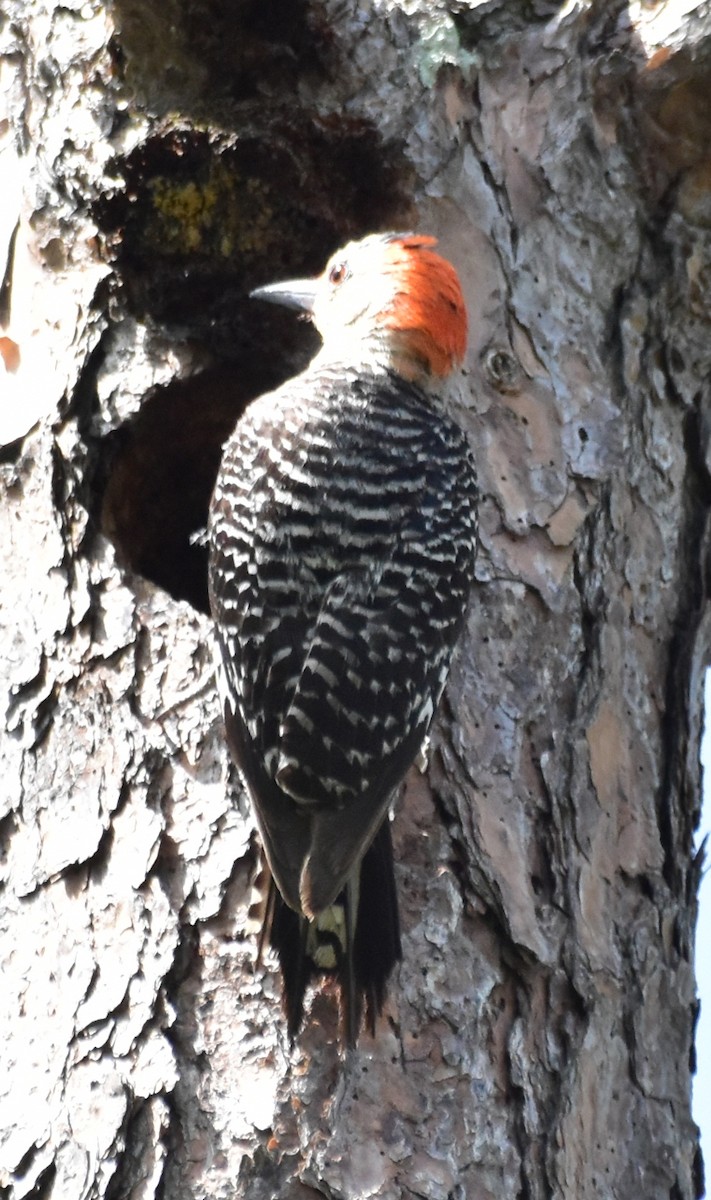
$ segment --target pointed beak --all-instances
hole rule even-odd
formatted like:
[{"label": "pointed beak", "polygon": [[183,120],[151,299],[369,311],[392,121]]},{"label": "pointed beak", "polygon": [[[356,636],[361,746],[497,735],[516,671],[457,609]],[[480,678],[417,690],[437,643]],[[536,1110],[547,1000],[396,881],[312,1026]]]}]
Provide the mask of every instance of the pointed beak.
[{"label": "pointed beak", "polygon": [[312,313],[316,297],[318,280],[298,280],[268,285],[254,290],[250,293],[250,298],[257,299],[281,305],[307,313]]}]

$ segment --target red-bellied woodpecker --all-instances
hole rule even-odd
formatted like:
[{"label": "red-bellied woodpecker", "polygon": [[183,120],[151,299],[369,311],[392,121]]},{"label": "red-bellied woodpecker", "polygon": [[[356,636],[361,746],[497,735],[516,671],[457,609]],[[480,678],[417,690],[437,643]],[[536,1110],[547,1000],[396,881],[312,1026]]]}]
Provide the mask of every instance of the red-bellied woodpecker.
[{"label": "red-bellied woodpecker", "polygon": [[264,933],[280,956],[289,1033],[294,1037],[302,1020],[305,987],[313,974],[334,972],[340,984],[343,1037],[351,1045],[357,1038],[364,999],[371,1030],[383,1003],[387,979],[401,952],[388,811],[400,782],[423,744],[443,688],[473,579],[476,533],[476,477],[466,437],[442,408],[443,379],[462,361],[466,345],[466,312],[456,271],[432,249],[436,238],[406,234],[371,235],[334,254],[320,278],[262,287],[251,295],[308,312],[323,339],[322,349],[303,373],[249,404],[226,446],[210,510],[210,599],[221,653],[227,740],[251,796],[272,879]]}]

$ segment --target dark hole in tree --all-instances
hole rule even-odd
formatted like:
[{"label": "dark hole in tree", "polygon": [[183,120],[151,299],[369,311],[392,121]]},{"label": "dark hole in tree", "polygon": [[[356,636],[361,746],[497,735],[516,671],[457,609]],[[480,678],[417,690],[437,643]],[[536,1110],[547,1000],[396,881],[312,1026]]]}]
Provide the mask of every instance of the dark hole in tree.
[{"label": "dark hole in tree", "polygon": [[239,406],[227,385],[223,372],[210,372],[159,390],[147,399],[137,419],[107,439],[115,456],[103,498],[102,527],[118,548],[124,565],[201,610],[207,611],[206,568],[206,547],[193,539],[204,528],[210,492],[218,467],[220,446],[239,414]]},{"label": "dark hole in tree", "polygon": [[154,391],[145,401],[137,418],[106,439],[111,464],[103,496],[101,523],[105,533],[115,542],[125,565],[201,611],[208,611],[207,580],[207,549],[202,534],[206,525],[209,502],[220,461],[222,446],[249,400],[281,382],[277,361],[271,359],[261,369],[237,368],[234,364],[220,366]]}]

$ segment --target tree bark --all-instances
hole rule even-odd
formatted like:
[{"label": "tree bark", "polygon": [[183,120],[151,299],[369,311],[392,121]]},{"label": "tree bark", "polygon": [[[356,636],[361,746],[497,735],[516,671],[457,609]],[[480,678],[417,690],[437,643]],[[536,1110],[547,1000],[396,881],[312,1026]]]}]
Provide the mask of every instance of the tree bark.
[{"label": "tree bark", "polygon": [[[0,1196],[24,1198],[372,1197],[686,1200],[703,1195],[703,1171],[689,1105],[696,1003],[693,972],[702,672],[709,652],[709,279],[711,275],[711,19],[705,4],[550,3],[274,0],[270,3],[7,0],[0,35],[7,117],[0,151],[7,267],[0,295],[1,689],[7,718],[0,748],[0,952],[3,969],[0,1093]],[[259,964],[249,911],[257,856],[250,808],[227,760],[215,688],[201,531],[223,441],[248,400],[300,368],[316,345],[307,327],[246,300],[253,285],[318,271],[339,243],[387,227],[433,232],[461,275],[470,311],[470,349],[455,408],[477,456],[482,492],[478,585],[433,736],[428,773],[411,770],[393,822],[405,955],[376,1035],[342,1058],[332,988],[315,988],[298,1045],[287,1046],[274,962]]]}]

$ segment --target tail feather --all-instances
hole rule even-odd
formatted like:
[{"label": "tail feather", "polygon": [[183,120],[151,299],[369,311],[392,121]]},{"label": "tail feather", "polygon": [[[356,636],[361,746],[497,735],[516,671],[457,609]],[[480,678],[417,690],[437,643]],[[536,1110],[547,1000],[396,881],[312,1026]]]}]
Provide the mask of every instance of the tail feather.
[{"label": "tail feather", "polygon": [[398,902],[393,866],[393,853],[390,822],[387,817],[363,860],[361,865],[359,903],[353,950],[355,976],[366,1003],[366,1024],[373,1035],[376,1020],[382,1009],[385,998],[387,980],[394,966],[401,958],[401,946]]},{"label": "tail feather", "polygon": [[267,941],[278,953],[282,975],[283,1003],[287,1020],[287,1031],[292,1045],[302,1024],[305,991],[313,968],[306,953],[308,922],[286,904],[272,879],[270,883],[270,899],[267,909],[262,939],[262,945]]},{"label": "tail feather", "polygon": [[283,977],[283,999],[289,1036],[293,1043],[302,1023],[305,993],[311,979],[322,974],[335,975],[340,989],[341,1026],[343,1041],[350,1046],[356,1045],[364,1006],[367,1027],[372,1034],[385,999],[387,980],[401,953],[397,897],[393,869],[393,856],[390,823],[386,818],[361,862],[359,880],[348,884],[330,910],[310,922],[285,904],[272,879],[266,911],[262,943],[267,941],[277,952]]}]

